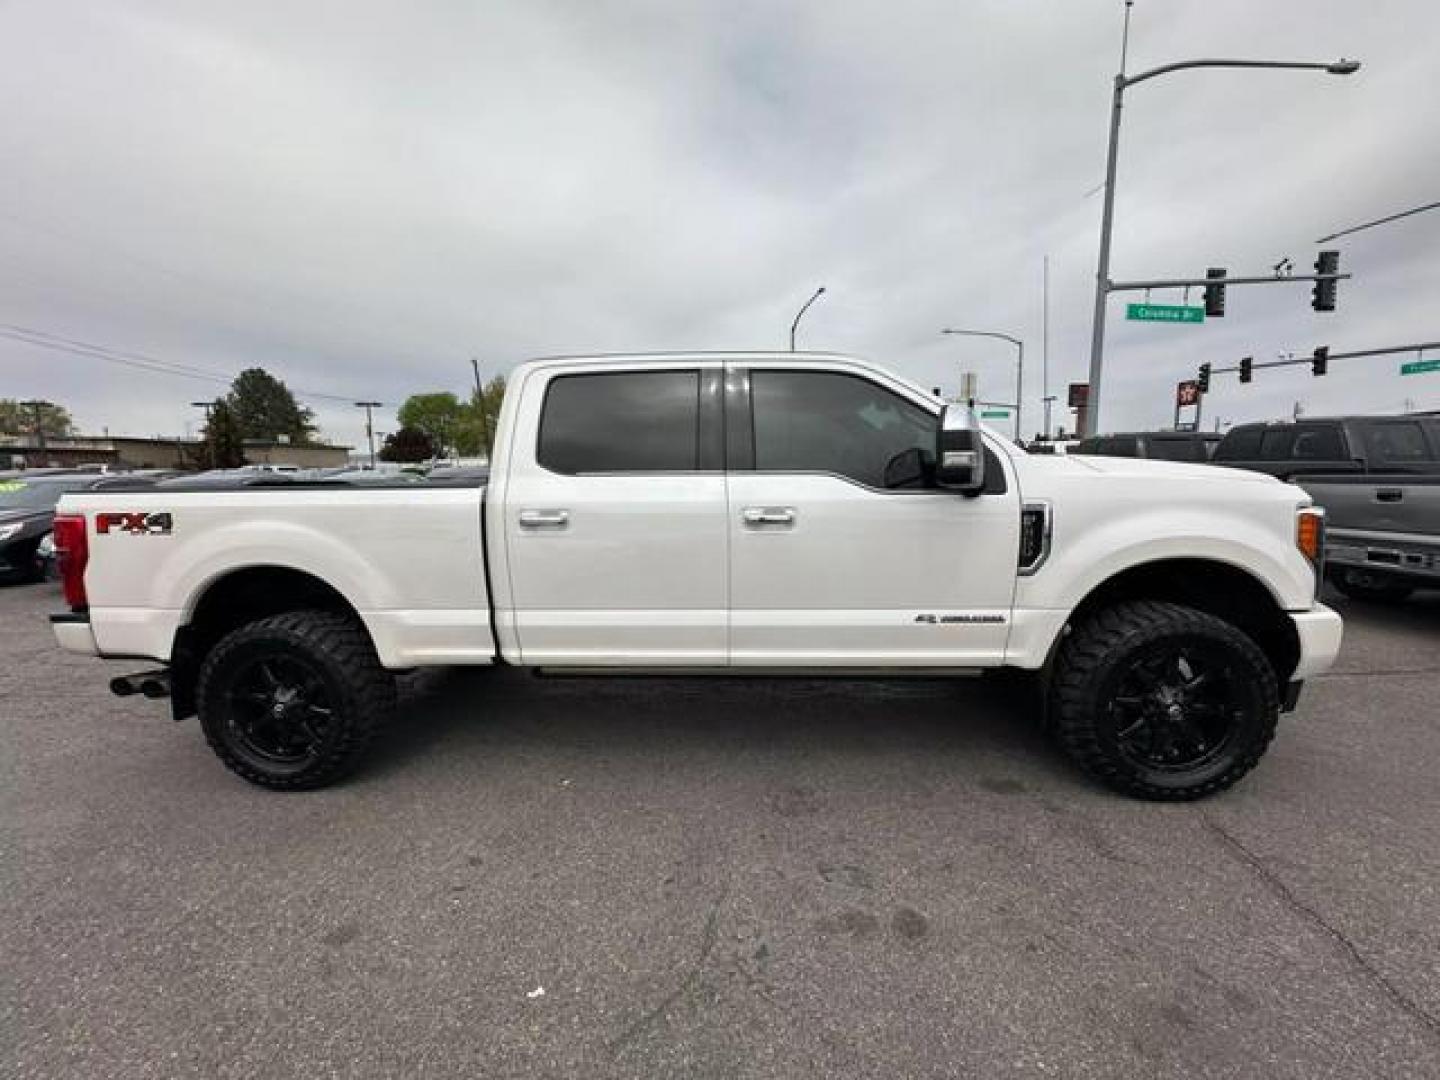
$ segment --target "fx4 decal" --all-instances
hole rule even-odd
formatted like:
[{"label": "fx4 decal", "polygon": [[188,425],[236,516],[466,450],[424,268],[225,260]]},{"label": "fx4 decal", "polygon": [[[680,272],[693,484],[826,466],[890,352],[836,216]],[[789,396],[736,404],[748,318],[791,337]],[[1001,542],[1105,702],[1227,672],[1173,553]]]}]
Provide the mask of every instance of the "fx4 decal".
[{"label": "fx4 decal", "polygon": [[96,520],[96,530],[98,535],[106,535],[112,532],[121,532],[133,535],[169,535],[173,528],[172,515],[168,512],[147,513],[143,512],[98,513]]}]

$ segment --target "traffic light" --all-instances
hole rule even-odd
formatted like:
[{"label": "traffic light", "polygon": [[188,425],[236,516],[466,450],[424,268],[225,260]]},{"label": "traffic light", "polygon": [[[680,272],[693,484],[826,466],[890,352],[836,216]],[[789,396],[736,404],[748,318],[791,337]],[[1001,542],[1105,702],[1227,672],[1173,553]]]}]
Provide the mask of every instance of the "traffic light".
[{"label": "traffic light", "polygon": [[1253,357],[1246,357],[1241,359],[1239,369],[1239,381],[1242,383],[1250,383],[1253,378]]},{"label": "traffic light", "polygon": [[1203,394],[1209,392],[1211,376],[1212,366],[1210,362],[1204,362],[1199,367],[1197,382],[1199,391]]},{"label": "traffic light", "polygon": [[[1204,292],[1204,302],[1205,314],[1207,318],[1214,318],[1223,317],[1225,313],[1225,292],[1226,286],[1222,284],[1206,284]],[[1210,279],[1224,279],[1228,273],[1225,268],[1210,267],[1206,272],[1206,277]]]},{"label": "traffic light", "polygon": [[1314,350],[1312,361],[1312,374],[1315,376],[1322,376],[1327,373],[1329,356],[1329,346],[1321,346]]},{"label": "traffic light", "polygon": [[[1336,309],[1337,280],[1331,278],[1326,280],[1318,280],[1314,282],[1312,294],[1312,309],[1318,312],[1330,312]],[[1315,265],[1316,275],[1338,274],[1339,252],[1335,250],[1324,250],[1319,252]]]}]

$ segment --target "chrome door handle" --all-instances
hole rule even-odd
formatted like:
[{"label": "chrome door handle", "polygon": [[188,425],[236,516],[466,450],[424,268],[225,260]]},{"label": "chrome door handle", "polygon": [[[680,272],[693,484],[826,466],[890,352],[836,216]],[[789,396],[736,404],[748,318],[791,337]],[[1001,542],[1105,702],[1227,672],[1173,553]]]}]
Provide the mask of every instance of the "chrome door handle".
[{"label": "chrome door handle", "polygon": [[559,509],[546,509],[544,510],[523,510],[519,513],[518,522],[522,529],[562,529],[568,526],[569,515],[567,510]]},{"label": "chrome door handle", "polygon": [[796,518],[795,509],[787,507],[765,507],[763,508],[747,508],[742,511],[742,522],[748,527],[755,528],[767,526],[779,526],[788,527],[794,525]]}]

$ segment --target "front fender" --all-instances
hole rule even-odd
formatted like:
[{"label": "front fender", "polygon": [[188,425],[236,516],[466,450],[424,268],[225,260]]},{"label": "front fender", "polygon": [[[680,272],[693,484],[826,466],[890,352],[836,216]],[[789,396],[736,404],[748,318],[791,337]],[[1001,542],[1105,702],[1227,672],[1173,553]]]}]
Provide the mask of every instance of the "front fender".
[{"label": "front fender", "polygon": [[1172,506],[1163,512],[1125,513],[1081,528],[1082,523],[1067,523],[1062,513],[1055,518],[1050,559],[1037,575],[1021,579],[1017,588],[1016,607],[1072,610],[1095,589],[1118,573],[1143,564],[1171,559],[1207,560],[1231,565],[1261,582],[1283,610],[1303,610],[1313,606],[1315,586],[1313,567],[1294,545],[1293,537],[1282,537],[1244,513],[1211,509],[1177,514]]}]

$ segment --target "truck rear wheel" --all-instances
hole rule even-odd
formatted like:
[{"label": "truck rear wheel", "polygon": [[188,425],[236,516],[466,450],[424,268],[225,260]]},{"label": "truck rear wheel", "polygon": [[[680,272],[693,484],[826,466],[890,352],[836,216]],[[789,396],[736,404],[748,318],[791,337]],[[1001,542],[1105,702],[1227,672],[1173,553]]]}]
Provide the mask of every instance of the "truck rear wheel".
[{"label": "truck rear wheel", "polygon": [[1134,600],[1101,611],[1074,628],[1061,647],[1052,684],[1054,731],[1067,752],[1091,775],[1112,788],[1138,798],[1173,801],[1196,799],[1230,787],[1256,765],[1274,735],[1279,709],[1277,678],[1269,662],[1252,640],[1235,627],[1207,613],[1172,603]]},{"label": "truck rear wheel", "polygon": [[203,661],[197,680],[198,713],[208,743],[227,768],[254,784],[276,790],[316,789],[351,774],[395,704],[393,677],[381,667],[366,632],[349,617],[321,611],[302,611],[267,617],[241,627],[220,640]]}]

